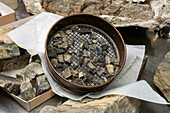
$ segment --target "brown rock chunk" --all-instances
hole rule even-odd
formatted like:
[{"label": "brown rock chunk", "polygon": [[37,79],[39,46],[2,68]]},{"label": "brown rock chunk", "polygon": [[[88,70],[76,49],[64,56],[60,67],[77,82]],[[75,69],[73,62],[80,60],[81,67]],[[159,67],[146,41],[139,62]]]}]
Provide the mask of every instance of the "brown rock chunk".
[{"label": "brown rock chunk", "polygon": [[28,101],[34,98],[36,95],[33,88],[31,83],[27,81],[26,81],[22,83],[20,87],[21,98],[27,101]]},{"label": "brown rock chunk", "polygon": [[90,69],[94,69],[95,67],[90,61],[87,65]]},{"label": "brown rock chunk", "polygon": [[119,59],[117,58],[111,58],[111,63],[113,63],[115,65],[119,65]]},{"label": "brown rock chunk", "polygon": [[105,68],[102,68],[102,67],[97,70],[97,75],[100,76],[105,72]]},{"label": "brown rock chunk", "polygon": [[78,68],[78,64],[76,62],[75,64],[74,62],[73,67],[74,70]]},{"label": "brown rock chunk", "polygon": [[108,71],[110,75],[114,75],[114,65],[108,64],[107,66],[106,64],[107,71]]},{"label": "brown rock chunk", "polygon": [[160,89],[170,103],[170,52],[168,52],[165,56],[164,60],[160,63],[158,67],[155,75],[154,76],[154,82],[156,86]]},{"label": "brown rock chunk", "polygon": [[91,53],[89,51],[85,50],[83,52],[83,57],[90,57]]},{"label": "brown rock chunk", "polygon": [[78,71],[73,69],[72,68],[71,73],[73,76],[74,78],[78,73]]},{"label": "brown rock chunk", "polygon": [[19,95],[20,91],[20,85],[21,83],[17,80],[14,78],[8,76],[2,75],[0,75],[0,87],[1,87],[7,90],[8,91],[10,92],[8,93],[12,93],[16,95]]},{"label": "brown rock chunk", "polygon": [[20,69],[23,68],[29,64],[30,56],[30,54],[25,50],[21,49],[20,51],[21,55],[17,56],[7,59],[1,59],[0,62],[0,72],[3,71],[7,71],[16,69]]},{"label": "brown rock chunk", "polygon": [[91,99],[87,98],[82,100],[83,101],[77,101],[69,100],[64,103],[61,105],[57,107],[51,106],[46,106],[39,112],[42,113],[52,113],[52,112],[56,113],[60,112],[69,113],[105,113],[103,112],[111,113],[115,113],[115,110],[118,113],[138,113],[140,109],[140,100],[139,100],[132,98],[124,96],[118,96],[120,95],[115,96],[111,95],[112,96],[106,96],[102,98],[98,99]]},{"label": "brown rock chunk", "polygon": [[60,33],[62,37],[62,41],[65,42],[67,42],[68,38],[67,40],[66,34],[62,31]]},{"label": "brown rock chunk", "polygon": [[111,58],[109,56],[105,56],[105,62],[106,64],[110,64],[111,62]]},{"label": "brown rock chunk", "polygon": [[0,45],[0,59],[4,59],[11,58],[17,56],[21,55],[20,54],[20,53],[19,49],[17,45],[13,43],[9,43],[11,44],[4,44]]},{"label": "brown rock chunk", "polygon": [[58,55],[57,57],[59,62],[64,63],[64,56],[62,55]]},{"label": "brown rock chunk", "polygon": [[41,94],[46,91],[50,89],[50,86],[45,75],[41,75],[37,77],[36,80],[36,91],[37,95]]},{"label": "brown rock chunk", "polygon": [[84,76],[83,72],[80,72],[79,74],[79,78],[83,77]]},{"label": "brown rock chunk", "polygon": [[71,72],[69,67],[67,68],[63,71],[62,70],[62,75],[64,78],[68,78],[71,77]]},{"label": "brown rock chunk", "polygon": [[68,54],[64,54],[64,61],[67,63],[71,63],[72,59],[72,56]]},{"label": "brown rock chunk", "polygon": [[67,49],[68,47],[67,43],[65,43],[67,42],[63,43],[59,45],[58,44],[58,48],[63,49]]},{"label": "brown rock chunk", "polygon": [[84,58],[84,63],[87,64],[90,60],[88,58]]}]

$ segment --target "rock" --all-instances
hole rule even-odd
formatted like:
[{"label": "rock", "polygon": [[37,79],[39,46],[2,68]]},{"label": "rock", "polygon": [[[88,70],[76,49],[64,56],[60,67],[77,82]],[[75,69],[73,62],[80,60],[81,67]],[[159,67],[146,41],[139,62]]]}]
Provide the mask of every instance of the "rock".
[{"label": "rock", "polygon": [[64,53],[66,51],[63,49],[61,49],[53,47],[48,47],[48,56],[51,57],[56,57],[56,55]]},{"label": "rock", "polygon": [[98,58],[94,56],[92,61],[93,63],[97,63],[98,62]]},{"label": "rock", "polygon": [[79,74],[79,78],[83,77],[84,76],[83,72],[80,72]]},{"label": "rock", "polygon": [[78,71],[73,69],[72,68],[71,73],[73,76],[74,78],[78,73]]},{"label": "rock", "polygon": [[37,77],[36,80],[36,94],[39,95],[46,91],[50,89],[50,86],[45,75],[41,75]]},{"label": "rock", "polygon": [[114,75],[114,65],[108,64],[107,66],[106,64],[107,71],[108,71],[110,75]]},{"label": "rock", "polygon": [[93,45],[89,45],[89,48],[94,51],[96,50],[97,46],[96,44],[91,44]]},{"label": "rock", "polygon": [[79,65],[82,66],[83,64],[84,58],[81,57],[79,60]]},{"label": "rock", "polygon": [[98,39],[96,39],[94,40],[91,41],[95,44],[98,43]]},{"label": "rock", "polygon": [[9,43],[11,44],[4,44],[0,45],[0,59],[4,59],[11,58],[17,56],[21,55],[20,54],[20,53],[19,49],[17,45],[13,43]]},{"label": "rock", "polygon": [[103,79],[106,83],[107,82],[107,78],[105,77],[103,77]]},{"label": "rock", "polygon": [[62,41],[65,42],[67,42],[68,38],[67,40],[66,34],[62,31],[60,33],[62,37]]},{"label": "rock", "polygon": [[67,49],[68,47],[67,43],[66,42],[59,45],[58,46],[59,49]]},{"label": "rock", "polygon": [[18,56],[13,57],[11,58],[5,59],[1,59],[0,62],[0,72],[5,71],[13,70],[18,69],[19,69],[23,68],[29,64],[30,56],[30,54],[25,50],[20,48],[20,53],[22,53]]},{"label": "rock", "polygon": [[84,58],[84,63],[87,64],[90,60],[88,58]]},{"label": "rock", "polygon": [[58,64],[58,60],[54,58],[51,59],[51,64],[52,64],[54,68],[56,68]]},{"label": "rock", "polygon": [[78,32],[80,35],[91,34],[91,32],[92,30],[88,28],[82,28],[78,30]]},{"label": "rock", "polygon": [[105,62],[106,64],[110,64],[111,62],[111,58],[109,56],[105,56]]},{"label": "rock", "polygon": [[74,70],[78,68],[78,64],[76,62],[75,64],[74,62],[73,67]]},{"label": "rock", "polygon": [[83,52],[83,57],[90,57],[91,53],[89,51],[85,50]]},{"label": "rock", "polygon": [[59,62],[64,63],[64,56],[62,55],[58,55],[57,57]]},{"label": "rock", "polygon": [[116,95],[117,96],[110,95],[112,96],[106,96],[99,99],[92,99],[88,98],[84,99],[81,101],[77,101],[69,100],[64,103],[61,105],[56,107],[52,106],[46,106],[39,112],[42,113],[138,113],[140,109],[140,100],[139,100],[132,98],[129,97]]},{"label": "rock", "polygon": [[95,67],[90,61],[87,65],[90,69],[94,69]]},{"label": "rock", "polygon": [[69,67],[67,68],[63,71],[62,72],[62,76],[67,79],[67,78],[71,77],[71,72]]},{"label": "rock", "polygon": [[20,91],[20,87],[21,83],[17,80],[14,78],[4,75],[1,75],[0,73],[0,87],[1,87],[7,90],[8,91],[10,91],[8,92],[16,95],[19,95]]},{"label": "rock", "polygon": [[23,0],[23,2],[26,8],[27,12],[34,14],[40,14],[41,12],[45,12],[45,11],[42,7],[41,3],[37,0]]},{"label": "rock", "polygon": [[66,30],[66,34],[69,35],[71,32],[71,30]]},{"label": "rock", "polygon": [[9,32],[13,30],[14,29],[16,28],[12,26],[9,26],[4,29],[0,29],[0,42],[2,42],[2,44],[9,44],[13,43],[13,42],[7,34]]},{"label": "rock", "polygon": [[73,25],[71,28],[71,29],[73,32],[77,32],[79,28],[77,25]]},{"label": "rock", "polygon": [[84,43],[83,41],[80,45],[80,48],[83,48],[84,44]]},{"label": "rock", "polygon": [[119,65],[119,59],[117,58],[111,58],[111,63],[113,63],[115,65]]},{"label": "rock", "polygon": [[103,54],[102,53],[102,48],[98,47],[96,47],[96,53],[99,55]]},{"label": "rock", "polygon": [[100,76],[105,72],[105,68],[102,68],[102,67],[97,70],[97,75]]},{"label": "rock", "polygon": [[89,49],[89,44],[87,40],[84,44],[83,49]]},{"label": "rock", "polygon": [[72,56],[68,54],[64,54],[64,61],[67,63],[71,63],[72,59]]},{"label": "rock", "polygon": [[106,41],[102,38],[101,37],[98,39],[101,45],[105,44]]},{"label": "rock", "polygon": [[38,54],[34,55],[31,57],[31,62],[34,62],[41,63],[41,60]]},{"label": "rock", "polygon": [[20,87],[21,98],[27,101],[28,101],[34,98],[36,95],[32,86],[30,82],[26,81],[22,82],[22,83]]},{"label": "rock", "polygon": [[20,81],[33,81],[31,80],[35,79],[36,76],[39,75],[43,74],[45,72],[43,72],[41,64],[34,62],[31,63],[24,68],[20,73],[16,74],[16,78],[21,79],[23,79]]},{"label": "rock", "polygon": [[53,46],[62,48],[62,47],[67,45],[62,44],[62,41],[56,41],[52,43]]},{"label": "rock", "polygon": [[104,44],[101,46],[102,50],[102,51],[106,51],[109,47],[109,45],[108,44]]},{"label": "rock", "polygon": [[170,81],[169,83],[170,79],[170,52],[168,52],[165,56],[164,60],[160,63],[154,76],[154,82],[156,86],[160,89],[169,102],[170,102]]}]

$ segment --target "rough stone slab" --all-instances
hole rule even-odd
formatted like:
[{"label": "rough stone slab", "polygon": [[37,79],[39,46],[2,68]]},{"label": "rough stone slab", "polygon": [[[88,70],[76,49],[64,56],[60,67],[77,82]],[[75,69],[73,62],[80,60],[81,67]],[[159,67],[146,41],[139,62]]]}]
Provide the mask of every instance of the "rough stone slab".
[{"label": "rough stone slab", "polygon": [[140,100],[134,99],[135,98],[131,98],[124,96],[106,96],[100,99],[85,99],[81,101],[75,101],[69,100],[64,103],[61,105],[57,107],[51,106],[46,106],[39,112],[42,113],[138,113],[140,108]]},{"label": "rough stone slab", "polygon": [[[39,75],[43,74],[45,72],[43,72],[41,64],[40,64],[36,62],[33,62],[31,63],[24,68],[20,73],[15,76],[18,78],[23,80],[20,81],[33,81],[31,80],[35,79],[36,76]],[[22,78],[19,77],[22,76]]]},{"label": "rough stone slab", "polygon": [[168,52],[165,56],[164,60],[160,63],[158,67],[155,75],[154,76],[154,82],[156,86],[160,89],[170,103],[170,52]]},{"label": "rough stone slab", "polygon": [[1,59],[0,62],[0,72],[5,71],[13,70],[18,69],[19,69],[23,68],[29,64],[30,54],[25,50],[20,48],[20,53],[22,53],[18,56],[13,57],[11,58],[5,59]]},{"label": "rough stone slab", "polygon": [[14,93],[12,94],[18,95],[20,92],[20,82],[18,81],[14,78],[8,76],[2,75],[0,73],[0,87],[1,87],[7,90],[8,91],[10,92],[8,93]]}]

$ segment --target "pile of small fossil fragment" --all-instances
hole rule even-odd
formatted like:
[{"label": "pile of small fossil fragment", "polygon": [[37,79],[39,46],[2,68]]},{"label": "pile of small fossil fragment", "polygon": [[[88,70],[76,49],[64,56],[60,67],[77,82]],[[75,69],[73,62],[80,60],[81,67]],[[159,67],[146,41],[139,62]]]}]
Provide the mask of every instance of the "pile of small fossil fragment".
[{"label": "pile of small fossil fragment", "polygon": [[93,26],[81,24],[78,24],[74,25],[70,25],[61,29],[55,33],[53,37],[50,40],[48,44],[47,50],[50,61],[53,66],[61,76],[74,83],[81,85],[91,86],[100,84],[106,82],[114,75],[115,75],[119,67],[119,58],[118,51],[116,51],[116,44],[114,48],[106,39],[106,34]]}]

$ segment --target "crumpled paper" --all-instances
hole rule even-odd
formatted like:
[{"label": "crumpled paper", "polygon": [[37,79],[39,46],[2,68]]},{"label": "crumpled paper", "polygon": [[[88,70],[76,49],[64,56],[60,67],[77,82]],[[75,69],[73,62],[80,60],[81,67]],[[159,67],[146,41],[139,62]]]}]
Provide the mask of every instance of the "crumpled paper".
[{"label": "crumpled paper", "polygon": [[11,39],[18,45],[28,50],[31,54],[35,54],[38,53],[42,61],[42,64],[43,70],[47,77],[53,91],[53,92],[62,97],[66,97],[71,99],[74,100],[80,100],[86,97],[97,98],[107,95],[112,95],[114,94],[119,95],[123,95],[155,103],[162,104],[168,104],[164,98],[163,98],[152,89],[147,82],[143,80],[139,81],[137,81],[137,80],[142,63],[144,56],[145,50],[145,46],[141,45],[126,45],[127,49],[127,56],[125,64],[122,70],[118,76],[114,79],[112,83],[107,86],[106,88],[101,91],[94,93],[88,93],[83,95],[67,90],[56,83],[50,75],[50,72],[49,72],[45,62],[45,40],[50,29],[55,22],[62,18],[62,16],[57,15],[50,13],[44,12],[35,17],[31,20],[19,27],[9,33],[8,34]]}]

